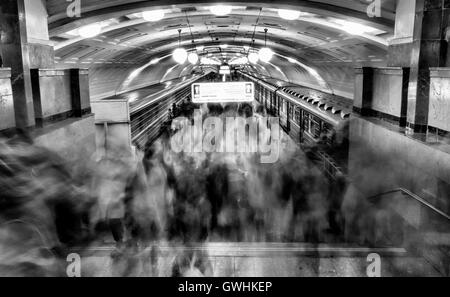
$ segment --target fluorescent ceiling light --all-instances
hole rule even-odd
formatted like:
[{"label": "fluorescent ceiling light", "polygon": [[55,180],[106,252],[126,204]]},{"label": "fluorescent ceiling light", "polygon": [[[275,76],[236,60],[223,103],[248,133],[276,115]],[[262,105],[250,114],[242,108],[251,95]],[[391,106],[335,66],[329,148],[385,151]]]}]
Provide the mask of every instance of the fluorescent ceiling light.
[{"label": "fluorescent ceiling light", "polygon": [[218,16],[224,16],[230,14],[232,10],[232,8],[231,6],[221,5],[217,5],[215,6],[211,6],[210,9],[211,13],[212,13]]},{"label": "fluorescent ceiling light", "polygon": [[151,60],[149,64],[152,65],[158,64],[160,60],[159,58],[154,58],[156,59]]},{"label": "fluorescent ceiling light", "polygon": [[230,62],[230,65],[239,65],[248,64],[249,61],[247,57],[242,57],[238,58]]},{"label": "fluorescent ceiling light", "polygon": [[221,44],[220,47],[222,49],[227,49],[228,48],[228,44]]},{"label": "fluorescent ceiling light", "polygon": [[221,63],[213,59],[205,57],[202,57],[201,60],[201,64],[204,65],[221,65]]},{"label": "fluorescent ceiling light", "polygon": [[100,34],[102,30],[102,28],[101,24],[97,23],[92,24],[88,25],[81,27],[78,31],[78,33],[81,37],[86,38],[92,38]]},{"label": "fluorescent ceiling light", "polygon": [[279,9],[278,11],[278,15],[282,18],[286,20],[295,20],[299,18],[301,14],[301,12],[300,11],[290,10],[283,9]]},{"label": "fluorescent ceiling light", "polygon": [[360,24],[359,23],[342,20],[335,20],[335,23],[339,24],[341,29],[350,34],[355,35],[360,35],[368,33],[372,33],[378,30],[375,28]]},{"label": "fluorescent ceiling light", "polygon": [[144,11],[142,14],[143,17],[146,21],[155,22],[159,21],[163,19],[165,15],[165,11],[163,10],[153,10],[151,11]]},{"label": "fluorescent ceiling light", "polygon": [[297,61],[295,59],[288,57],[287,60],[291,63],[295,64]]}]

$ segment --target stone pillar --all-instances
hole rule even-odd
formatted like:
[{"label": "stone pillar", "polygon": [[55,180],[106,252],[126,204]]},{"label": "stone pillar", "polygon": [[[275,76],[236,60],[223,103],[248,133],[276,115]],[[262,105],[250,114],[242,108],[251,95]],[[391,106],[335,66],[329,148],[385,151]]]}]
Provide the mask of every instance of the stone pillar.
[{"label": "stone pillar", "polygon": [[355,85],[354,106],[353,108],[355,112],[360,114],[364,116],[369,116],[372,105],[373,93],[373,85],[374,69],[369,67],[364,67],[360,68],[355,68]]},{"label": "stone pillar", "polygon": [[412,47],[416,16],[416,0],[397,0],[394,38],[390,40],[388,52],[388,66],[393,67],[410,67]]},{"label": "stone pillar", "polygon": [[0,31],[1,35],[0,42],[0,53],[5,67],[11,68],[11,78],[14,103],[14,109],[16,124],[17,127],[22,128],[33,127],[35,124],[30,69],[30,63],[28,49],[26,45],[27,41],[27,33],[24,0],[0,0]]},{"label": "stone pillar", "polygon": [[406,67],[409,60],[409,66],[411,67],[407,106],[407,125],[417,133],[423,133],[427,132],[430,101],[430,68],[437,67],[445,67],[447,63],[447,54],[448,40],[450,37],[449,19],[450,15],[450,3],[446,0],[399,0],[397,4],[396,29],[396,36],[391,42],[388,57],[389,66],[399,66]]},{"label": "stone pillar", "polygon": [[450,68],[430,68],[430,75],[430,98],[429,121],[428,123],[430,132],[439,135],[447,135],[450,130]]},{"label": "stone pillar", "polygon": [[89,84],[89,76],[88,78],[89,71],[86,69],[71,69],[70,72],[71,85],[72,97],[72,103],[74,115],[76,117],[81,117],[84,115],[91,113],[90,99]]},{"label": "stone pillar", "polygon": [[48,16],[46,8],[46,4],[44,0],[24,0],[25,6],[25,11],[27,35],[26,45],[28,49],[30,62],[30,68],[34,69],[41,68],[49,69],[54,68],[54,62],[55,60],[53,44],[49,39],[48,26]]},{"label": "stone pillar", "polygon": [[4,66],[12,69],[12,84],[15,110],[15,114],[17,127],[24,128],[35,126],[35,118],[33,106],[32,86],[31,82],[30,69],[36,69],[43,68],[48,69],[54,68],[54,50],[51,41],[49,40],[46,5],[45,0],[0,0],[0,54],[2,58]]},{"label": "stone pillar", "polygon": [[407,117],[408,125],[416,132],[422,133],[427,131],[430,100],[430,68],[435,67],[442,67],[446,65],[447,45],[446,37],[448,29],[449,15],[450,9],[445,7],[450,7],[448,1],[442,0],[418,0],[414,36],[411,61],[411,67],[410,82],[408,98],[408,113]]},{"label": "stone pillar", "polygon": [[15,127],[15,123],[14,108],[11,83],[11,73],[10,69],[4,68],[0,68],[0,131],[5,131],[11,129]]}]

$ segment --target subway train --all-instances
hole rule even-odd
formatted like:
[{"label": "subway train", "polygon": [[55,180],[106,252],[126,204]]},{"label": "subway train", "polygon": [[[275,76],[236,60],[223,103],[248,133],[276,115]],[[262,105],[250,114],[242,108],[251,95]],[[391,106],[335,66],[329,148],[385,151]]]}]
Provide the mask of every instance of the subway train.
[{"label": "subway train", "polygon": [[271,79],[262,80],[246,73],[241,73],[245,78],[249,79],[255,83],[255,93],[256,101],[265,107],[269,115],[280,119],[280,126],[289,136],[306,150],[311,152],[310,157],[315,158],[322,164],[326,173],[333,177],[338,173],[345,174],[348,157],[348,146],[349,120],[352,108],[352,102],[343,98],[336,99],[336,96],[294,85],[290,85]]},{"label": "subway train", "polygon": [[[315,98],[309,97],[296,91],[297,86],[278,86],[265,80],[264,81],[247,74],[242,74],[246,77],[254,81],[256,86],[255,95],[257,101],[264,106],[271,116],[279,117],[281,126],[285,132],[300,143],[316,143],[321,141],[321,137],[326,135],[330,136],[345,125],[351,114],[351,103],[340,103],[339,105],[327,98]],[[335,144],[331,137],[327,137],[327,141],[330,146]]]}]

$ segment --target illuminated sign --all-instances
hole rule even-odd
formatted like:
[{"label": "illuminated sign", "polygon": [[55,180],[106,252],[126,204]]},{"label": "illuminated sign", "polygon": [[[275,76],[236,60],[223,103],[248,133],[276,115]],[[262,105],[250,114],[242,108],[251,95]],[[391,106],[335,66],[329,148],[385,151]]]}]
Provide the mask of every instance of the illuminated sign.
[{"label": "illuminated sign", "polygon": [[219,74],[224,75],[230,75],[231,73],[230,67],[228,65],[224,65],[220,67]]},{"label": "illuminated sign", "polygon": [[253,102],[255,97],[254,92],[254,83],[250,82],[226,82],[224,83],[196,83],[192,85],[192,99],[193,103],[203,104],[204,103],[222,103],[245,102]]}]

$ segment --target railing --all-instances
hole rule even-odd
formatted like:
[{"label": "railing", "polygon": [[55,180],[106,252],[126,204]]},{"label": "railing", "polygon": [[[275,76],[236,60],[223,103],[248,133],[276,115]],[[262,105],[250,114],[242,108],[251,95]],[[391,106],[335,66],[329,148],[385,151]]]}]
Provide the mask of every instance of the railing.
[{"label": "railing", "polygon": [[322,164],[322,168],[323,170],[329,177],[334,179],[339,175],[343,176],[344,172],[342,168],[338,166],[332,158],[324,152],[320,151],[316,153],[315,154]]},{"label": "railing", "polygon": [[438,209],[428,202],[422,198],[408,190],[403,188],[398,188],[393,190],[392,190],[375,195],[368,198],[369,201],[373,201],[377,199],[378,198],[388,195],[397,193],[401,193],[415,200],[428,209],[429,209],[441,216],[441,217],[445,218],[450,221],[450,216],[444,212]]},{"label": "railing", "polygon": [[[448,240],[448,234],[450,234],[450,216],[446,213],[440,210],[422,198],[408,190],[403,188],[399,188],[384,192],[368,198],[369,202],[376,203],[380,198],[394,194],[402,194],[402,198],[406,197],[418,203],[422,209],[428,211],[427,215],[422,217],[422,212],[413,213],[414,221],[410,222],[411,215],[408,211],[406,204],[397,204],[396,200],[387,201],[393,203],[386,209],[392,209],[396,214],[396,216],[402,218],[406,224],[402,228],[401,225],[394,225],[394,230],[400,228],[403,239],[403,243],[407,250],[423,258],[436,270],[444,276],[450,276],[450,243]],[[432,214],[435,216],[428,216]]]}]

